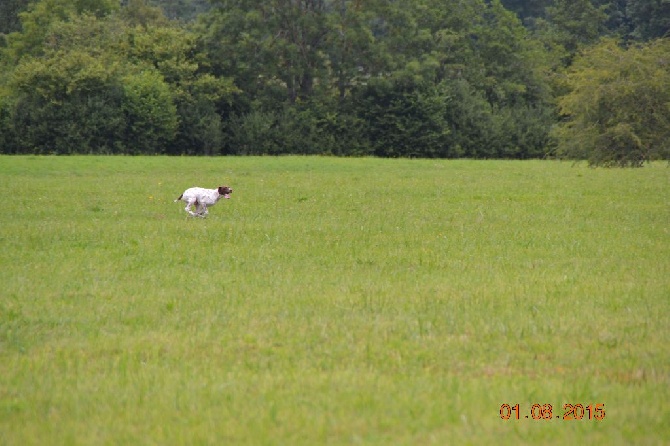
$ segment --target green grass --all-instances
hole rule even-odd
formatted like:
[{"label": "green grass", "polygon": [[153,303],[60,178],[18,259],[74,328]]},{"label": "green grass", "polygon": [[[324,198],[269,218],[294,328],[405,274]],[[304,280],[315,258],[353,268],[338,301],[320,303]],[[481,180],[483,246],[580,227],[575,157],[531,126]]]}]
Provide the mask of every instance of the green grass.
[{"label": "green grass", "polygon": [[[0,444],[408,444],[663,444],[670,436],[670,170],[664,163],[633,170],[595,169],[558,162],[452,161],[313,158],[0,157],[0,191],[5,206],[0,216]],[[214,187],[225,182],[235,189],[231,199],[212,207],[208,219],[190,219],[173,199],[189,186]],[[553,405],[553,416],[564,415],[563,404],[606,404],[604,420],[526,420],[534,403]],[[501,404],[520,404],[521,420],[501,420],[499,412]]]}]

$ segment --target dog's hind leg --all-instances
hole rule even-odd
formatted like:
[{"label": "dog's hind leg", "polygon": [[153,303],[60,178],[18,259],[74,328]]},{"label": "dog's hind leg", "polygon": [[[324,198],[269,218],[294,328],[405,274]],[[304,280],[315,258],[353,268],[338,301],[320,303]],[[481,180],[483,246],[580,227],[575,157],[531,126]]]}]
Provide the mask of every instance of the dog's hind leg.
[{"label": "dog's hind leg", "polygon": [[195,215],[199,216],[204,218],[207,215],[208,211],[206,206],[204,203],[196,201],[195,206]]},{"label": "dog's hind leg", "polygon": [[195,203],[197,211],[198,205],[197,201],[188,201],[184,209],[189,215],[193,216],[197,216],[198,214],[193,212],[191,209],[191,208]]}]

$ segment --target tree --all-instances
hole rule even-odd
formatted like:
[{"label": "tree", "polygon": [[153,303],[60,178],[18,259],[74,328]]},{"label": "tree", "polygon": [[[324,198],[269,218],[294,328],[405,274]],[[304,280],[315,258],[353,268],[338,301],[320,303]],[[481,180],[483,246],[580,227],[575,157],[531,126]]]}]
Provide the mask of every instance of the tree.
[{"label": "tree", "polygon": [[159,6],[167,17],[173,20],[179,20],[183,22],[192,22],[198,15],[207,11],[210,9],[210,3],[206,0],[153,0],[150,2],[154,5]]},{"label": "tree", "polygon": [[445,157],[457,155],[457,153],[450,152],[447,143],[449,128],[445,119],[447,97],[440,91],[434,91],[429,84],[419,85],[414,84],[415,79],[375,80],[354,93],[358,118],[367,123],[365,136],[374,155],[386,157]]},{"label": "tree", "polygon": [[525,22],[530,19],[544,17],[545,12],[545,8],[551,4],[551,0],[502,0],[502,4],[509,10],[517,14],[521,21]]},{"label": "tree", "polygon": [[607,40],[585,51],[575,62],[568,74],[569,93],[559,99],[559,108],[564,119],[552,134],[557,142],[557,154],[562,157],[577,159],[587,159],[591,165],[618,166],[640,166],[646,161],[670,158],[670,54],[670,40],[660,39],[649,44],[623,49],[613,40]]},{"label": "tree", "polygon": [[[8,88],[0,89],[0,125],[7,136],[3,137],[2,151],[36,151],[40,153],[219,153],[223,139],[220,111],[237,91],[229,79],[214,77],[206,72],[206,58],[198,48],[193,34],[165,18],[160,9],[149,6],[144,0],[130,0],[119,12],[96,7],[105,4],[107,0],[80,0],[68,3],[57,0],[45,0],[22,16],[30,32],[14,34],[5,54],[12,56],[3,71]],[[37,30],[36,23],[44,23],[43,29]]]},{"label": "tree", "polygon": [[[545,74],[555,68],[541,44],[534,42],[517,17],[498,0],[212,0],[212,6],[195,25],[171,21],[155,6],[188,7],[190,0],[40,0],[21,16],[24,29],[7,37],[0,78],[0,124],[6,144],[18,145],[15,136],[22,135],[21,151],[59,141],[60,151],[143,151],[174,154],[283,153],[376,154],[380,156],[475,157],[539,157],[552,119],[550,90]],[[76,62],[91,59],[112,68],[106,78],[95,67]],[[108,113],[109,128],[94,111],[95,106]],[[67,79],[87,78],[94,88]],[[41,119],[54,125],[26,128]],[[105,132],[107,140],[95,133],[96,128]],[[68,64],[57,66],[59,57]],[[564,6],[571,2],[556,0]]]},{"label": "tree", "polygon": [[94,153],[116,153],[123,139],[125,120],[121,111],[122,93],[118,80],[118,67],[80,51],[56,52],[50,58],[25,58],[16,69],[12,82],[17,94],[12,107],[12,124],[16,135],[17,151],[47,154]]},{"label": "tree", "polygon": [[235,76],[237,84],[246,92],[254,91],[259,99],[266,95],[270,102],[276,104],[276,95],[281,94],[291,103],[309,98],[317,89],[328,88],[326,38],[330,31],[327,18],[332,2],[324,0],[297,1],[293,0],[255,0],[251,1],[229,0],[218,0],[214,3],[219,6],[204,18],[206,29],[202,30],[207,51],[211,54],[218,74],[226,76]]},{"label": "tree", "polygon": [[627,12],[634,26],[634,36],[643,40],[665,37],[669,37],[670,29],[670,2],[663,0],[628,0]]},{"label": "tree", "polygon": [[327,16],[329,31],[326,36],[327,42],[326,48],[330,70],[331,83],[337,90],[339,100],[343,101],[352,88],[364,82],[367,74],[364,69],[372,58],[374,39],[373,33],[367,24],[371,19],[371,14],[365,9],[362,1],[353,1],[341,0],[333,6],[336,12]]},{"label": "tree", "polygon": [[28,7],[29,0],[5,0],[0,3],[0,39],[6,34],[20,30],[20,25],[19,14]]},{"label": "tree", "polygon": [[554,0],[553,5],[546,8],[546,18],[535,19],[534,26],[534,37],[548,49],[557,61],[555,69],[559,69],[570,65],[574,57],[581,49],[596,43],[605,32],[608,17],[606,11],[607,5],[596,7],[591,0]]},{"label": "tree", "polygon": [[118,49],[124,59],[139,67],[148,67],[159,72],[169,85],[179,118],[179,127],[173,141],[168,144],[165,151],[171,154],[185,153],[198,154],[215,154],[219,152],[223,142],[221,115],[222,110],[239,91],[233,84],[232,79],[214,76],[206,72],[202,66],[208,64],[205,55],[198,49],[195,35],[184,28],[161,22],[149,26],[139,24],[125,28],[125,39]]},{"label": "tree", "polygon": [[126,76],[123,82],[124,94],[122,108],[127,122],[125,139],[129,152],[133,154],[152,154],[163,153],[167,143],[171,142],[175,135],[178,127],[177,111],[172,99],[170,87],[156,71],[148,70]]},{"label": "tree", "polygon": [[27,10],[19,14],[21,25],[21,31],[10,33],[6,38],[7,44],[1,55],[12,63],[17,63],[23,56],[38,56],[43,54],[46,35],[49,35],[51,25],[60,22],[66,22],[79,15],[86,14],[101,18],[118,9],[118,1],[112,0],[41,0],[30,3]]}]

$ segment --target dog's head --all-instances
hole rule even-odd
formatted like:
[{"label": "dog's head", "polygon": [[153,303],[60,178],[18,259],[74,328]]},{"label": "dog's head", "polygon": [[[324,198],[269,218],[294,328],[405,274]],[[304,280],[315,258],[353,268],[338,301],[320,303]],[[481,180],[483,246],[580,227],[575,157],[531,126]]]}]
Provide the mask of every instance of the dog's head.
[{"label": "dog's head", "polygon": [[230,195],[233,191],[233,189],[227,186],[219,186],[218,188],[218,192],[220,196],[221,194],[224,198],[229,199],[230,197]]}]

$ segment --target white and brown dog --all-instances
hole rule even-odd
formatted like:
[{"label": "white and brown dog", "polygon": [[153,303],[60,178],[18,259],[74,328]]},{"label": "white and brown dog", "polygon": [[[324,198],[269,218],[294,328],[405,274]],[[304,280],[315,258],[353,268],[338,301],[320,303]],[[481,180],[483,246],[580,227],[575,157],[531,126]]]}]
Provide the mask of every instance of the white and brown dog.
[{"label": "white and brown dog", "polygon": [[[212,206],[218,202],[222,197],[228,199],[233,191],[233,189],[227,186],[220,186],[215,189],[207,189],[199,187],[190,188],[184,191],[174,202],[182,201],[186,202],[185,211],[192,216],[206,217],[208,213],[208,206]],[[195,206],[195,212],[191,211],[191,206]]]}]

